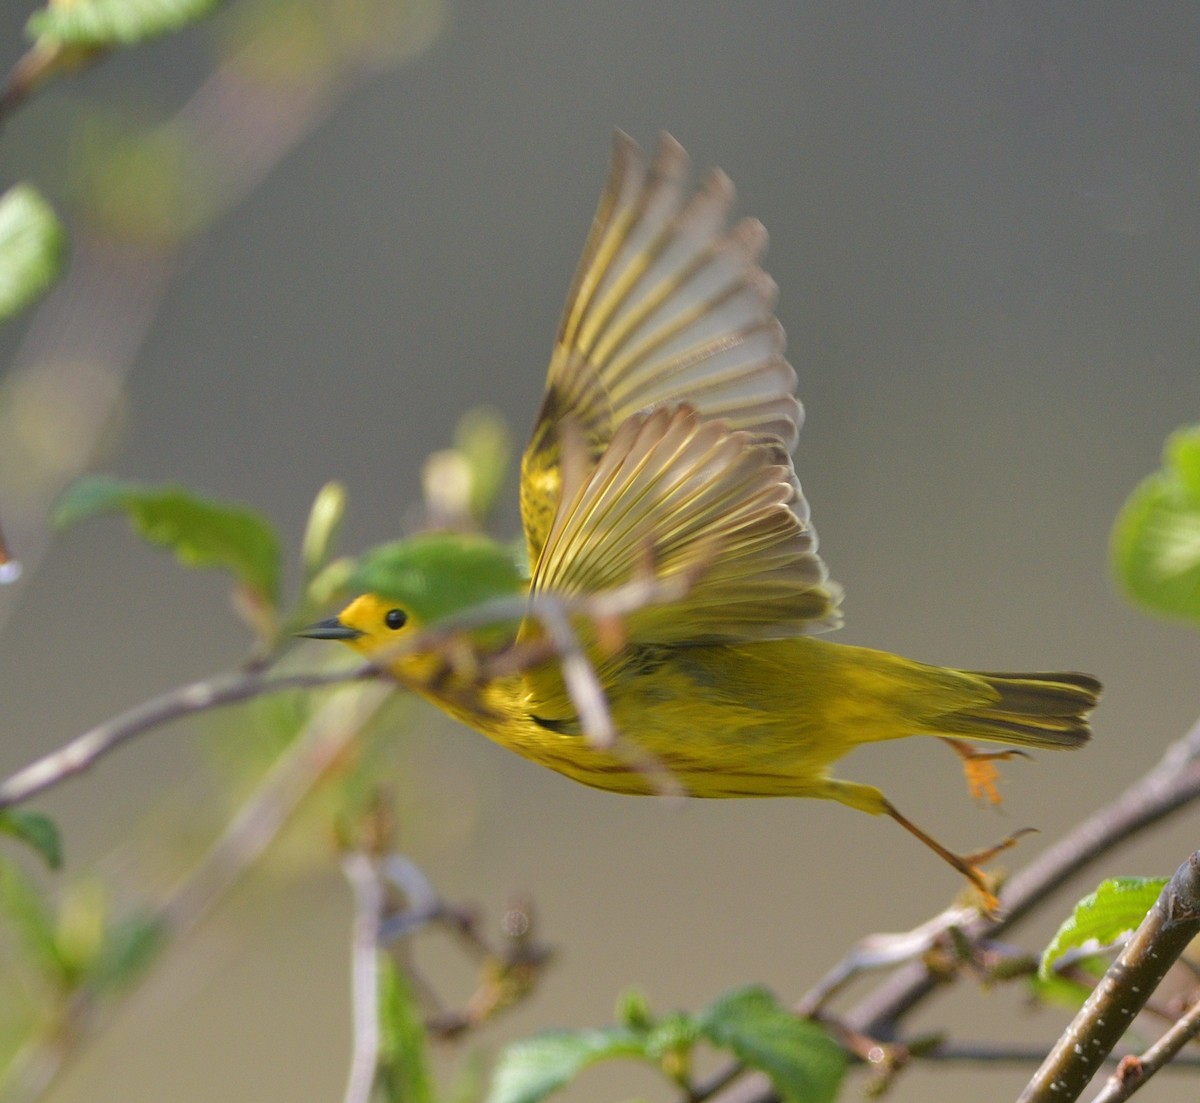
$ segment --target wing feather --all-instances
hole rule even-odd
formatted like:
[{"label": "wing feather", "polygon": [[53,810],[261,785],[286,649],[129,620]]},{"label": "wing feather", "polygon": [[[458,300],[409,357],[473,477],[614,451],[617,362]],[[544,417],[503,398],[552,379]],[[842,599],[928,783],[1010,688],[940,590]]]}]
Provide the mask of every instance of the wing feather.
[{"label": "wing feather", "polygon": [[787,636],[836,623],[838,594],[815,551],[815,535],[794,507],[795,489],[789,457],[782,444],[704,417],[688,404],[635,413],[623,422],[598,462],[578,487],[568,491],[553,521],[532,579],[532,589],[570,595],[592,593],[616,587],[650,571],[661,581],[686,573],[693,581],[682,599],[635,611],[626,624],[631,639],[639,643],[716,642]]},{"label": "wing feather", "polygon": [[[759,265],[767,244],[766,230],[753,218],[730,224],[735,195],[728,177],[714,169],[692,190],[688,156],[676,140],[663,134],[651,163],[630,137],[617,132],[608,179],[565,305],[549,369],[545,396],[522,462],[521,507],[535,586],[578,592],[615,585],[630,578],[649,547],[659,569],[689,570],[711,546],[721,550],[688,599],[692,608],[705,611],[700,633],[723,639],[790,634],[834,625],[839,591],[828,579],[790,457],[802,419],[782,328],[774,316],[778,288]],[[648,629],[656,613],[640,618]]]}]

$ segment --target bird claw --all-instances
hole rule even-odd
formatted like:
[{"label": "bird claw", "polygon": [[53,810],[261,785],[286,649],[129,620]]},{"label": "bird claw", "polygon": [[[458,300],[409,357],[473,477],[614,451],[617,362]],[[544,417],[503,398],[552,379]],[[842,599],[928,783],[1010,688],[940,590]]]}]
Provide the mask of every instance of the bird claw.
[{"label": "bird claw", "polygon": [[949,746],[961,759],[970,794],[977,801],[986,801],[995,806],[1003,802],[996,784],[1000,775],[995,763],[1001,761],[1008,761],[1018,757],[1031,758],[1026,752],[1016,749],[1008,749],[997,751],[982,751],[965,741],[943,736],[942,741]]}]

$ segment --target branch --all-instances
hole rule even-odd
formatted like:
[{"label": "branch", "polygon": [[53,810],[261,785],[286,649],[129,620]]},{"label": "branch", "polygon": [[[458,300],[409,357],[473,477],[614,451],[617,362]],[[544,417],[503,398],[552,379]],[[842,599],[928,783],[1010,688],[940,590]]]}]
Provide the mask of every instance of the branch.
[{"label": "branch", "polygon": [[0,783],[0,808],[18,804],[94,766],[100,759],[128,741],[148,730],[186,716],[272,693],[298,689],[310,689],[365,680],[379,675],[374,667],[365,665],[349,670],[268,676],[260,672],[238,672],[216,676],[177,688],[141,704],[91,729],[60,748],[35,761]]},{"label": "branch", "polygon": [[[1000,898],[1003,913],[997,920],[978,916],[962,928],[962,936],[972,946],[1001,933],[1029,914],[1066,881],[1102,855],[1129,840],[1200,796],[1200,722],[1184,736],[1169,747],[1159,763],[1104,808],[1095,813],[1018,873],[1006,884]],[[940,981],[921,964],[913,964],[899,971],[853,1009],[847,1017],[849,1024],[863,1033],[886,1038],[893,1035],[898,1021],[931,993]]]},{"label": "branch", "polygon": [[[318,709],[274,764],[205,855],[145,917],[146,926],[162,932],[165,939],[178,942],[192,932],[265,851],[303,799],[389,696],[390,687],[382,683],[363,688],[362,692],[335,696]],[[62,1014],[66,1022],[51,1022],[47,1030],[21,1048],[7,1068],[0,1094],[14,1103],[39,1098],[88,1039],[104,1024],[94,1014],[102,999],[111,999],[111,993],[84,987],[75,992]]]},{"label": "branch", "polygon": [[[885,1040],[895,1037],[898,1022],[946,981],[917,958],[923,950],[954,929],[958,941],[973,950],[1027,916],[1070,878],[1098,858],[1200,797],[1200,725],[1198,721],[1191,730],[1168,748],[1158,763],[1107,806],[1086,820],[1013,877],[1001,891],[1002,914],[995,919],[976,914],[965,922],[962,909],[951,908],[906,936],[894,936],[895,942],[877,944],[870,938],[857,946],[801,1001],[801,1010],[817,1009],[860,970],[890,964],[885,958],[910,956],[909,962],[840,1019],[847,1028],[858,1034]],[[722,1103],[762,1103],[773,1096],[763,1080],[751,1076],[733,1083],[743,1070],[735,1063],[718,1072],[698,1096],[707,1099],[721,1092]]]},{"label": "branch", "polygon": [[1128,1056],[1120,1060],[1117,1071],[1094,1098],[1092,1103],[1119,1103],[1127,1099],[1154,1075],[1169,1063],[1178,1068],[1185,1063],[1196,1068],[1196,1059],[1181,1058],[1179,1054],[1184,1046],[1200,1034],[1200,1003],[1196,1003],[1140,1057]]},{"label": "branch", "polygon": [[353,893],[355,912],[352,933],[352,955],[351,976],[353,1041],[351,1066],[342,1103],[369,1103],[377,1075],[380,1051],[379,996],[379,935],[385,904],[385,894],[374,859],[361,852],[351,852],[342,856],[342,869]]},{"label": "branch", "polygon": [[[1070,1103],[1079,1096],[1096,1072],[1102,1058],[1110,1053],[1181,953],[1200,930],[1200,854],[1198,850],[1176,871],[1139,927],[1019,1097],[1018,1103]],[[1136,1076],[1127,1080],[1132,1092]],[[1112,1098],[1127,1098],[1127,1093]]]}]

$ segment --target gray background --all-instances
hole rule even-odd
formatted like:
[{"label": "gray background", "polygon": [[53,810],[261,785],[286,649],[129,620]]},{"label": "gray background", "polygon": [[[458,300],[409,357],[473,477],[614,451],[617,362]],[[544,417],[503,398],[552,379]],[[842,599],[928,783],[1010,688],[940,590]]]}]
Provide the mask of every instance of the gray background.
[{"label": "gray background", "polygon": [[[447,443],[460,411],[481,400],[500,408],[521,440],[538,401],[551,335],[605,172],[613,125],[647,143],[669,128],[701,167],[719,163],[738,184],[741,211],[763,219],[807,419],[796,461],[833,575],[847,587],[845,640],[963,667],[1089,669],[1108,686],[1090,749],[1008,766],[1003,815],[973,808],[951,755],[920,740],[864,750],[842,772],[876,784],[948,844],[971,848],[1026,823],[1042,829],[1017,852],[1025,860],[1149,766],[1195,715],[1196,635],[1143,617],[1114,596],[1106,569],[1107,532],[1126,493],[1156,465],[1164,435],[1197,417],[1199,378],[1200,15],[1194,5],[707,3],[640,4],[457,4],[429,53],[356,88],[250,199],[189,248],[128,380],[126,435],[110,466],[126,476],[183,483],[266,510],[294,545],[315,488],[335,476],[350,487],[349,550],[391,537],[418,493],[422,457]],[[861,934],[919,923],[958,888],[948,871],[894,827],[833,805],[781,801],[692,804],[683,810],[587,791],[431,716],[413,763],[444,815],[407,828],[408,849],[449,897],[480,900],[494,917],[510,890],[527,888],[559,957],[538,998],[485,1034],[489,1044],[548,1025],[608,1023],[619,988],[637,982],[658,1008],[696,1007],[730,985],[759,980],[794,999]],[[329,1099],[340,1093],[347,1052],[346,894],[332,866],[273,901],[245,892],[161,976],[65,1081],[56,1099]],[[149,694],[236,663],[244,644],[216,576],[183,574],[110,522],[59,539],[39,572],[22,583],[0,645],[5,772]],[[73,866],[101,859],[197,765],[191,728],[148,737],[43,804],[65,822]],[[72,98],[183,99],[205,68],[204,36],[195,31],[117,58],[29,106],[4,135],[3,182],[42,172]],[[1018,991],[964,992],[929,1005],[912,1025],[962,1038],[1045,1040],[1057,1034],[1062,1012],[1025,1013]],[[1013,1098],[1027,1071],[938,1069],[907,1074],[890,1098]],[[1169,873],[1197,843],[1187,824],[1110,860],[1098,874]],[[575,1100],[666,1094],[648,1074],[593,1071],[570,1093]],[[16,57],[23,12],[10,2],[1,23],[6,64]],[[432,976],[452,966],[433,935],[420,948]],[[1194,1098],[1194,1085],[1176,1077],[1155,1098]],[[22,335],[20,322],[0,334],[6,364]],[[1030,948],[1051,926],[1020,934]]]}]

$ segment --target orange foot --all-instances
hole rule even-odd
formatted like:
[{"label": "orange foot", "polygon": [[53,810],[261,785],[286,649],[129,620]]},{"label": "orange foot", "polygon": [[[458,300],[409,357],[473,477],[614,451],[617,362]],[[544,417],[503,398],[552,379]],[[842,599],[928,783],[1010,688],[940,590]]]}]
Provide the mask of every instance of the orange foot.
[{"label": "orange foot", "polygon": [[1018,757],[1027,758],[1032,757],[1020,750],[1010,749],[999,751],[982,751],[967,742],[948,737],[942,737],[942,741],[953,749],[962,761],[964,771],[971,796],[978,801],[986,800],[993,805],[999,805],[1003,800],[995,784],[1000,776],[995,763],[999,761],[1008,761]]}]

